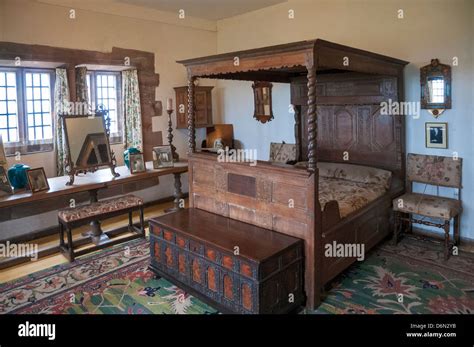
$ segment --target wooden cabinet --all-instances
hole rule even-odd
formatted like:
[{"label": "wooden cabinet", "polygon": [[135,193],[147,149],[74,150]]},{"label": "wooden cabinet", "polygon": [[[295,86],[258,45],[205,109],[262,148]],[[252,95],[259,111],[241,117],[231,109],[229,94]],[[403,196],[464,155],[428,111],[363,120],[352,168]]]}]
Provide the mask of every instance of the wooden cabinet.
[{"label": "wooden cabinet", "polygon": [[[212,86],[196,86],[195,89],[194,101],[195,109],[195,127],[198,128],[213,126],[212,111]],[[176,99],[176,106],[177,124],[176,128],[187,128],[187,111],[188,107],[187,96],[188,90],[187,85],[183,87],[175,87]]]},{"label": "wooden cabinet", "polygon": [[304,301],[303,284],[303,241],[299,239],[200,210],[192,208],[150,219],[151,267],[153,271],[207,302],[222,312],[245,313],[286,313],[294,310]]}]

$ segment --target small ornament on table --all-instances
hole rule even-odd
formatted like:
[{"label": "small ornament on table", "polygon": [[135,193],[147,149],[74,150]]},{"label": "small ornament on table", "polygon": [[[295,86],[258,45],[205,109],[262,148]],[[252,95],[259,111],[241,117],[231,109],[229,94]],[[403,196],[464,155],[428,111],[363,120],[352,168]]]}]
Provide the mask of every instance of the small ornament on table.
[{"label": "small ornament on table", "polygon": [[146,165],[144,159],[144,155],[141,153],[138,153],[134,154],[130,154],[130,166],[129,166],[131,174],[146,172]]},{"label": "small ornament on table", "polygon": [[141,153],[140,150],[134,147],[131,147],[126,150],[125,150],[123,155],[124,157],[124,162],[128,169],[129,168],[130,170],[130,156],[133,154],[137,154]]}]

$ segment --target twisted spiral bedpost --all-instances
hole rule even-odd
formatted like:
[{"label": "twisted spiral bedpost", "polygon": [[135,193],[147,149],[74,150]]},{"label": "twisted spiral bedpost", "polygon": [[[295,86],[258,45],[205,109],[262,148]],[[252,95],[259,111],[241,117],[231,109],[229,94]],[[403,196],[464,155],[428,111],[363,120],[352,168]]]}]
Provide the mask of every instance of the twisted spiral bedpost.
[{"label": "twisted spiral bedpost", "polygon": [[188,101],[187,114],[188,136],[188,153],[193,153],[195,150],[195,129],[194,106],[194,94],[195,84],[194,86],[195,77],[189,75],[188,80]]},{"label": "twisted spiral bedpost", "polygon": [[309,66],[307,69],[307,76],[308,98],[307,102],[308,108],[307,112],[308,138],[308,170],[315,172],[317,163],[316,153],[317,147],[317,125],[316,102],[316,68],[313,66]]}]

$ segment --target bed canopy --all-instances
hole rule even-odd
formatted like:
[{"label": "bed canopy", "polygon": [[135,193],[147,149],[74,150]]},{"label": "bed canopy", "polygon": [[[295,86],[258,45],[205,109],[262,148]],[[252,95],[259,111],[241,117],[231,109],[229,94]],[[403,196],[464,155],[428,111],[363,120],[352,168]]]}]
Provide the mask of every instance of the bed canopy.
[{"label": "bed canopy", "polygon": [[[203,78],[290,83],[296,78],[305,76],[307,80],[308,92],[307,90],[308,167],[308,171],[315,171],[316,165],[317,128],[316,106],[317,102],[316,91],[316,76],[320,74],[332,74],[349,71],[370,74],[400,77],[407,62],[402,60],[322,40],[312,40],[221,54],[179,61],[177,61],[186,67],[188,76],[188,129],[189,133],[188,148],[190,153],[195,152],[195,133],[193,109],[194,81],[198,78]],[[399,95],[403,94],[403,85],[398,83]]]}]

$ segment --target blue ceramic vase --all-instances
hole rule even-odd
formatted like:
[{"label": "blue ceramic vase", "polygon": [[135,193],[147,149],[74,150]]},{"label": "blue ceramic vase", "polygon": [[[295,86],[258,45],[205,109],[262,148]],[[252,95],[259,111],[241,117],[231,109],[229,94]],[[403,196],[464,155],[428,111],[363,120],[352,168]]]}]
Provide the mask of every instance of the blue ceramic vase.
[{"label": "blue ceramic vase", "polygon": [[124,151],[124,161],[127,167],[130,168],[130,164],[129,157],[130,154],[137,154],[141,153],[137,148],[131,147]]},{"label": "blue ceramic vase", "polygon": [[24,188],[26,187],[28,183],[27,178],[26,171],[30,169],[30,167],[24,164],[16,164],[14,165],[8,169],[8,177],[12,185],[15,189],[19,189]]}]

